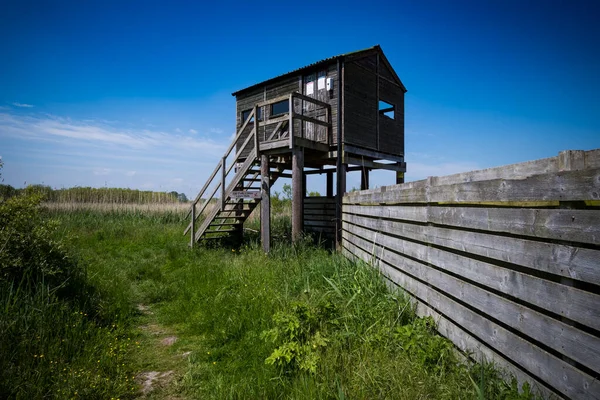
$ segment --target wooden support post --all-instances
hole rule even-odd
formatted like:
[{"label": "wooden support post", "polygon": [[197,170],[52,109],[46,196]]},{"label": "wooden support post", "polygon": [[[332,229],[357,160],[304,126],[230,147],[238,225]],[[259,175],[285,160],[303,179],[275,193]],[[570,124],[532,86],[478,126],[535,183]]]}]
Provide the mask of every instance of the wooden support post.
[{"label": "wooden support post", "polygon": [[340,169],[336,172],[338,173],[337,182],[336,205],[336,247],[339,251],[341,249],[342,239],[342,210],[343,196],[346,191],[346,173],[348,164],[340,164]]},{"label": "wooden support post", "polygon": [[191,216],[191,228],[190,243],[190,247],[193,248],[195,244],[194,235],[195,237],[195,229],[196,207],[196,203],[194,202],[192,203]]},{"label": "wooden support post", "polygon": [[365,190],[369,189],[369,169],[363,167],[363,169],[361,169],[361,190]]},{"label": "wooden support post", "polygon": [[262,193],[260,218],[261,216],[261,239],[262,247],[265,253],[269,253],[270,251],[271,236],[270,221],[270,175],[269,157],[263,154],[261,157],[261,189]]},{"label": "wooden support post", "polygon": [[302,186],[302,192],[304,197],[306,197],[308,196],[307,187],[307,175],[303,173]]},{"label": "wooden support post", "polygon": [[221,182],[221,210],[222,212],[225,208],[226,201],[225,196],[226,184],[225,186],[226,176],[226,157],[223,157],[222,160],[221,167],[222,171]]},{"label": "wooden support post", "polygon": [[303,205],[304,201],[303,183],[304,155],[304,149],[300,147],[293,148],[292,165],[292,241],[295,242],[302,237],[303,225],[303,217],[304,209]]},{"label": "wooden support post", "polygon": [[289,138],[289,148],[292,149],[294,148],[294,136],[293,127],[294,101],[294,97],[292,93],[289,98],[289,120],[288,124]]},{"label": "wooden support post", "polygon": [[327,189],[326,195],[328,198],[332,198],[334,197],[333,192],[333,172],[327,172],[326,176],[327,182]]},{"label": "wooden support post", "polygon": [[258,119],[257,106],[255,105],[253,110],[254,118],[254,135],[255,135],[254,139],[255,145],[256,157],[259,158],[259,144]]},{"label": "wooden support post", "polygon": [[[398,171],[396,173],[396,184],[400,184],[404,183],[404,172]],[[399,164],[401,163],[396,163]]]}]

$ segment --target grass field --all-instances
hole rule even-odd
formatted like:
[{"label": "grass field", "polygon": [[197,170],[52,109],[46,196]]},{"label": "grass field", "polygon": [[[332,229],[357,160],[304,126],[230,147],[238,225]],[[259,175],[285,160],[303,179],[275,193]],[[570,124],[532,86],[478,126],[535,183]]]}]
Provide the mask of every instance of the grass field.
[{"label": "grass field", "polygon": [[[179,212],[100,211],[82,210],[69,212],[52,210],[41,214],[37,226],[50,216],[47,232],[26,239],[34,242],[46,239],[52,243],[49,253],[59,254],[55,272],[46,271],[34,279],[30,272],[19,275],[3,269],[0,331],[3,341],[2,380],[0,384],[0,397],[31,398],[166,398],[315,399],[322,398],[357,399],[396,398],[401,399],[532,398],[527,392],[518,394],[515,384],[505,384],[491,366],[465,364],[448,341],[435,334],[434,321],[416,318],[406,297],[401,292],[390,292],[374,270],[313,246],[308,240],[295,246],[287,244],[288,221],[278,219],[274,230],[282,231],[269,256],[263,254],[251,234],[241,248],[188,248],[182,233],[186,223]],[[3,208],[4,215],[15,212],[13,206]],[[26,289],[27,279],[37,283]],[[40,257],[49,249],[39,248]],[[35,256],[29,262],[40,262]]]}]

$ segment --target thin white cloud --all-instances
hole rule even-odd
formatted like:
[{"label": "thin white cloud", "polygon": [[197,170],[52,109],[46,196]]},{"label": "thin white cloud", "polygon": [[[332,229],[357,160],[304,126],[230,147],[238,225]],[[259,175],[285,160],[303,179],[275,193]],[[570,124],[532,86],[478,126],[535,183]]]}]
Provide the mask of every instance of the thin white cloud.
[{"label": "thin white cloud", "polygon": [[106,175],[110,174],[111,170],[112,169],[106,168],[97,168],[93,170],[93,174],[99,176]]},{"label": "thin white cloud", "polygon": [[58,141],[62,142],[67,141],[71,144],[84,144],[102,146],[117,146],[120,150],[124,147],[140,150],[190,150],[205,151],[210,154],[219,153],[225,149],[226,144],[203,138],[196,138],[158,131],[149,130],[121,129],[98,122],[91,122],[75,121],[68,118],[62,118],[48,115],[30,116],[23,116],[6,113],[0,113],[0,130],[6,136],[10,136],[21,139]]},{"label": "thin white cloud", "polygon": [[197,130],[193,129],[189,129],[189,133],[193,134],[197,134],[198,132]]},{"label": "thin white cloud", "polygon": [[180,133],[183,131],[179,128],[177,128],[176,127],[175,132]]},{"label": "thin white cloud", "polygon": [[35,106],[28,104],[16,102],[13,102],[12,105],[16,107],[27,108],[32,108]]},{"label": "thin white cloud", "polygon": [[208,131],[211,133],[218,134],[222,134],[224,131],[222,129],[218,128],[212,128]]},{"label": "thin white cloud", "polygon": [[129,177],[132,177],[136,175],[136,171],[127,171],[125,175]]}]

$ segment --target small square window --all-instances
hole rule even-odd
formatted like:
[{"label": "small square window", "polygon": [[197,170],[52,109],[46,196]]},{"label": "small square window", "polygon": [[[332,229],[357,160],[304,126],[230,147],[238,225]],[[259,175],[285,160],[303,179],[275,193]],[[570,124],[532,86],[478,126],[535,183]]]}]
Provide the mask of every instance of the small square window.
[{"label": "small square window", "polygon": [[271,105],[271,115],[274,116],[284,114],[289,112],[289,102],[288,100],[284,100],[279,102],[278,102]]},{"label": "small square window", "polygon": [[[241,120],[242,124],[243,124],[251,113],[252,111],[252,109],[247,109],[249,110],[242,111],[241,117],[242,121]],[[263,120],[262,115],[262,107],[258,107],[257,112],[258,116],[258,120],[261,121]],[[252,119],[248,122],[253,122],[253,119]]]},{"label": "small square window", "polygon": [[395,107],[394,105],[381,100],[379,100],[379,115],[382,116],[392,119],[395,119]]}]

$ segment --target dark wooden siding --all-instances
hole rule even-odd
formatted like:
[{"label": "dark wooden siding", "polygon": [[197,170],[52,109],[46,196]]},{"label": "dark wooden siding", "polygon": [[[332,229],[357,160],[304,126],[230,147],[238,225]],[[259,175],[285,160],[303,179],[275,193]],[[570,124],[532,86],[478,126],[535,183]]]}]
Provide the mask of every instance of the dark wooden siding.
[{"label": "dark wooden siding", "polygon": [[[236,131],[240,129],[244,121],[241,120],[241,113],[246,110],[252,109],[256,103],[268,100],[294,92],[299,92],[305,94],[305,86],[303,82],[308,76],[295,75],[273,84],[264,86],[248,92],[242,93],[237,96],[236,113]],[[331,104],[332,138],[332,145],[337,144],[337,107],[338,103],[337,88],[338,83],[337,64],[335,62],[313,71],[314,79],[314,93],[311,97]],[[325,128],[319,126],[315,128],[312,124],[297,120],[294,124],[294,131],[296,136],[303,135],[311,139],[325,138]],[[299,99],[297,100],[294,107],[295,112],[325,120],[325,111],[321,110],[315,110],[313,105],[307,106],[302,111]],[[334,90],[329,93],[326,89],[318,90],[317,81],[319,72],[325,72],[325,78],[334,78]],[[259,141],[264,141],[273,131],[275,125],[259,128]],[[250,124],[237,142],[238,150],[252,129]],[[263,116],[267,119],[271,114],[271,107],[263,107]]]},{"label": "dark wooden siding", "polygon": [[[337,144],[337,107],[338,103],[337,92],[337,64],[333,63],[328,66],[323,67],[309,74],[304,75],[302,93],[308,96],[327,103],[331,105],[331,120],[333,125],[332,132],[331,144]],[[307,122],[303,122],[302,127],[302,132],[295,130],[297,136],[302,135],[308,139],[322,141],[326,138],[326,128],[322,126],[314,126],[314,124]],[[304,115],[322,120],[326,120],[326,114],[325,110],[310,103],[306,103],[304,109],[301,111]],[[319,90],[318,83],[320,76],[326,80],[331,77],[334,81],[333,91],[327,91],[326,88]],[[307,83],[313,81],[313,92],[310,96],[306,90]]]},{"label": "dark wooden siding", "polygon": [[[236,133],[238,132],[242,125],[244,121],[242,121],[241,116],[242,112],[253,108],[255,104],[260,102],[264,100],[264,88],[258,88],[254,90],[244,94],[237,97],[236,108]],[[238,140],[236,144],[236,151],[239,151],[240,146],[244,143],[245,140],[252,130],[253,128],[252,124],[248,124],[248,125]],[[249,151],[245,151],[243,154],[244,158],[248,153]],[[250,148],[250,144],[248,148]]]},{"label": "dark wooden siding", "polygon": [[345,63],[344,80],[344,100],[343,104],[344,108],[344,143],[376,150],[377,146],[377,77],[375,72],[367,69],[357,63],[363,59],[351,62]]},{"label": "dark wooden siding", "polygon": [[395,106],[394,119],[391,119],[384,116],[379,116],[379,151],[396,155],[404,155],[404,93],[403,89],[386,79],[379,78],[379,93],[380,99]]},{"label": "dark wooden siding", "polygon": [[335,204],[335,198],[321,197],[306,197],[304,200],[304,230],[308,233],[319,234],[322,238],[333,239],[335,235]]},{"label": "dark wooden siding", "polygon": [[[377,54],[368,56],[345,63],[344,106],[344,143],[395,155],[404,155],[404,92],[400,85],[395,83],[392,73],[384,62],[379,62],[379,75],[377,67]],[[395,106],[394,120],[378,114],[380,99]]]}]

